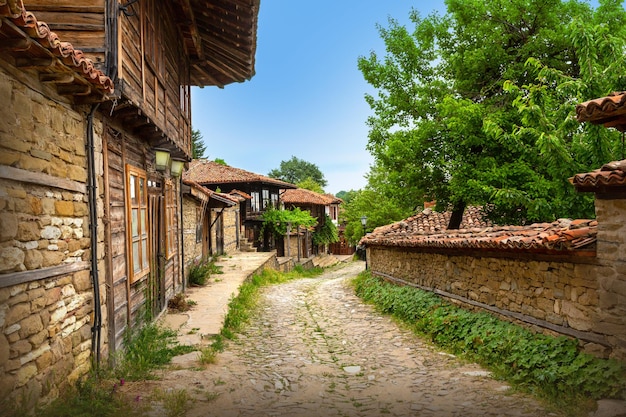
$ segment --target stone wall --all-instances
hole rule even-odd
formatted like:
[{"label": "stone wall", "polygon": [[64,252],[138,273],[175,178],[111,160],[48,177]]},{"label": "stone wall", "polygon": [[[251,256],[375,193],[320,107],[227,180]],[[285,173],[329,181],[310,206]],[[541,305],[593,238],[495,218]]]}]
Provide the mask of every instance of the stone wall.
[{"label": "stone wall", "polygon": [[[18,78],[0,65],[0,99],[3,104],[3,114],[0,118],[0,397],[6,400],[26,399],[32,404],[54,398],[63,387],[88,371],[91,351],[91,316],[93,312],[93,291],[90,274],[89,214],[87,196],[87,166],[85,146],[86,118],[89,107],[74,109],[58,97],[50,99],[39,92],[47,89],[34,77],[25,76]],[[104,237],[102,219],[102,124],[95,120],[96,160],[99,181],[98,222],[98,270],[103,271]],[[106,328],[102,328],[102,342],[106,344]],[[105,300],[102,296],[103,315],[106,315]],[[104,273],[100,273],[100,282],[104,283]],[[101,294],[105,294],[102,283]]]},{"label": "stone wall", "polygon": [[626,198],[619,199],[615,198],[607,199],[597,194],[595,202],[596,217],[598,221],[597,254],[599,265],[593,272],[598,284],[598,317],[594,325],[595,330],[606,335],[611,346],[616,346],[621,353],[621,358],[626,358]]},{"label": "stone wall", "polygon": [[609,317],[601,302],[601,290],[598,277],[600,267],[593,258],[582,262],[578,259],[542,259],[536,256],[508,258],[503,256],[489,256],[479,252],[461,255],[450,252],[432,253],[403,248],[371,246],[367,251],[367,259],[372,273],[399,284],[407,284],[437,293],[467,307],[484,309],[509,320],[522,322],[540,331],[563,334],[578,338],[586,351],[604,357],[609,356],[624,358],[626,350],[619,343],[615,343],[615,329],[607,327],[611,320],[624,320],[614,316]]},{"label": "stone wall", "polygon": [[183,220],[182,218],[183,231],[184,263],[186,272],[189,264],[193,261],[202,258],[202,242],[196,242],[196,227],[197,223],[196,218],[196,209],[201,204],[194,199],[186,197],[183,197]]},{"label": "stone wall", "polygon": [[236,252],[239,248],[239,235],[240,237],[239,228],[239,205],[227,208],[225,208],[223,213],[224,235],[224,252],[227,254]]}]

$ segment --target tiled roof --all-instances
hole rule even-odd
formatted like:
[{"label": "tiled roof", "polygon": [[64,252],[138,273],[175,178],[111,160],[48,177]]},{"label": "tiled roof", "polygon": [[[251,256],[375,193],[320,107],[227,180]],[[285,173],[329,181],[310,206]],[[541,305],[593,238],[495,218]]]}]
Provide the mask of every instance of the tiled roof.
[{"label": "tiled roof", "polygon": [[246,200],[251,200],[252,198],[252,196],[242,191],[236,189],[229,191],[229,195],[233,196],[236,198]]},{"label": "tiled roof", "polygon": [[299,188],[295,189],[289,189],[284,191],[281,195],[281,201],[285,203],[292,204],[315,205],[319,205],[326,206],[332,204],[338,204],[336,197],[329,194],[322,194],[306,189]]},{"label": "tiled roof", "polygon": [[238,203],[237,199],[232,196],[228,194],[215,192],[201,185],[194,181],[186,179],[183,179],[183,183],[189,186],[208,197],[224,203],[228,205],[232,206]]},{"label": "tiled roof", "polygon": [[589,122],[593,124],[602,124],[606,127],[613,127],[622,132],[626,130],[626,91],[612,93],[608,96],[591,100],[577,105],[576,108],[576,117],[579,122]]},{"label": "tiled roof", "polygon": [[522,251],[539,253],[568,252],[582,253],[595,250],[597,227],[597,220],[569,220],[565,219],[550,223],[539,223],[527,226],[489,226],[481,225],[479,220],[471,216],[468,222],[464,216],[461,230],[445,230],[450,214],[430,212],[424,212],[400,222],[376,228],[372,233],[362,238],[361,243],[366,245],[423,248],[454,250],[464,249],[473,250],[494,250],[508,252]]},{"label": "tiled roof", "polygon": [[611,190],[626,187],[626,160],[609,162],[600,168],[589,173],[578,174],[571,178],[570,177],[570,182],[575,186],[578,191],[600,191],[605,188],[610,187]]},{"label": "tiled roof", "polygon": [[91,97],[93,101],[101,101],[105,99],[107,94],[113,93],[114,87],[113,81],[100,70],[94,67],[94,63],[84,55],[82,51],[75,49],[70,42],[62,42],[57,34],[51,31],[49,26],[45,22],[39,21],[33,13],[26,11],[21,0],[0,0],[0,45],[4,50],[3,54],[9,54],[18,62],[20,68],[35,68],[40,74],[40,79],[57,84],[59,94],[70,95],[76,97]]},{"label": "tiled roof", "polygon": [[220,164],[215,162],[202,159],[191,160],[188,170],[184,173],[184,178],[195,181],[201,184],[223,185],[224,184],[242,184],[259,183],[276,186],[283,189],[296,188],[296,186],[292,184],[241,169]]}]

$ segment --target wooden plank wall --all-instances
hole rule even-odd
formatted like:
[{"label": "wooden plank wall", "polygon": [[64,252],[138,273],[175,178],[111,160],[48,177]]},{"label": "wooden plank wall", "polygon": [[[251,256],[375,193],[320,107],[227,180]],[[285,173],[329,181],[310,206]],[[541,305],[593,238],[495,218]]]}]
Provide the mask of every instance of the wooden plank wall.
[{"label": "wooden plank wall", "polygon": [[80,49],[98,66],[104,66],[105,50],[105,0],[57,0],[53,2],[42,0],[25,0],[24,5],[27,10],[34,13],[38,21],[46,22],[53,32],[57,33],[62,41],[70,41],[76,49]]}]

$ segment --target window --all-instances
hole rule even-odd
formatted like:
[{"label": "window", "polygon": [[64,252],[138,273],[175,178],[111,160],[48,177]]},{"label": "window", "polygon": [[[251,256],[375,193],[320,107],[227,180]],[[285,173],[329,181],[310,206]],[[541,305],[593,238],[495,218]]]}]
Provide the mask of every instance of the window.
[{"label": "window", "polygon": [[196,243],[200,243],[202,240],[203,218],[202,213],[203,215],[203,209],[199,207],[196,207]]},{"label": "window", "polygon": [[274,209],[278,209],[279,208],[279,204],[278,203],[279,197],[277,193],[272,193],[271,196],[271,205]]},{"label": "window", "polygon": [[166,256],[169,260],[176,252],[177,232],[177,208],[176,189],[169,178],[165,183],[165,213],[166,231],[165,248]]},{"label": "window", "polygon": [[258,191],[253,191],[255,192],[251,192],[251,212],[259,212],[260,210],[260,195]]},{"label": "window", "polygon": [[263,203],[262,207],[264,208],[262,209],[267,209],[270,203],[270,194],[269,190],[265,189],[263,189],[262,192],[263,200],[262,198]]},{"label": "window", "polygon": [[134,282],[147,274],[150,269],[149,263],[148,242],[148,220],[147,197],[147,181],[145,171],[127,165],[126,174],[126,207],[127,227],[126,231],[128,246],[128,270],[130,283]]}]

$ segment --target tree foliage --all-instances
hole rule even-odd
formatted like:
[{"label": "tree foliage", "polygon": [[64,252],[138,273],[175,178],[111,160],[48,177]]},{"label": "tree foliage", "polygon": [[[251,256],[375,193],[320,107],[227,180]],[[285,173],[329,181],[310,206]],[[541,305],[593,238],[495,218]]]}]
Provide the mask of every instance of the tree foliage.
[{"label": "tree foliage", "polygon": [[324,217],[324,221],[319,229],[313,233],[312,240],[315,245],[326,245],[332,243],[338,242],[339,240],[338,230],[336,226],[332,221],[329,216],[325,214]]},{"label": "tree foliage", "polygon": [[309,212],[307,212],[297,207],[291,210],[281,210],[269,208],[263,213],[263,223],[261,235],[266,231],[270,232],[275,236],[284,236],[287,232],[288,224],[294,230],[298,227],[313,227],[317,224],[317,220],[311,216]]},{"label": "tree foliage", "polygon": [[192,142],[192,158],[197,159],[204,158],[206,150],[206,145],[204,144],[203,137],[200,131],[196,129],[192,129],[192,134],[191,138]]},{"label": "tree foliage", "polygon": [[297,188],[305,189],[319,193],[323,195],[324,191],[320,184],[318,183],[310,177],[308,177],[303,180],[297,183],[296,184]]},{"label": "tree foliage", "polygon": [[292,156],[291,160],[285,161],[281,161],[279,168],[271,170],[268,174],[269,177],[277,179],[294,184],[297,184],[305,180],[310,179],[317,183],[322,188],[326,186],[327,182],[324,177],[318,166],[310,162]]},{"label": "tree foliage", "polygon": [[533,221],[550,221],[560,217],[593,217],[593,207],[588,196],[577,194],[566,179],[619,157],[619,134],[594,126],[581,126],[573,117],[576,104],[624,88],[625,14],[622,4],[615,0],[601,0],[597,10],[578,0],[448,0],[446,15],[433,14],[423,19],[414,10],[410,17],[416,28],[411,32],[390,18],[388,28],[378,27],[386,48],[386,55],[381,58],[375,53],[359,58],[358,65],[367,82],[376,89],[377,94],[365,97],[374,114],[368,119],[369,131],[368,149],[376,160],[367,186],[399,206],[399,211],[413,210],[425,201],[436,200],[438,209],[462,209],[468,204],[484,205],[492,220],[503,223],[525,223]]}]

